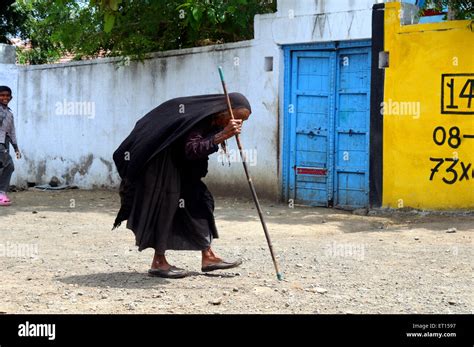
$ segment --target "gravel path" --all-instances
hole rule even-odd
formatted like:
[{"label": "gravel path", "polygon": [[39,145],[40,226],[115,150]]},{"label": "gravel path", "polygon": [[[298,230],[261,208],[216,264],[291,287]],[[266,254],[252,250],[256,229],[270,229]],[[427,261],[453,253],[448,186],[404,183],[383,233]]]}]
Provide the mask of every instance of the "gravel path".
[{"label": "gravel path", "polygon": [[145,274],[152,260],[153,250],[136,251],[132,232],[121,226],[118,231],[110,231],[120,201],[116,192],[75,190],[56,192],[30,190],[11,194],[14,205],[0,209],[0,246],[2,299],[0,303],[0,312],[17,313],[355,313],[474,313],[474,300],[472,292],[474,218],[472,214],[445,215],[414,212],[379,213],[367,216],[331,209],[300,207],[290,208],[286,205],[264,202],[263,207],[267,215],[267,222],[284,276],[284,281],[277,281],[262,229],[252,201],[216,198],[216,218],[221,237],[213,243],[217,252],[225,258],[241,258],[245,261],[240,268],[205,275],[200,272],[200,252],[169,252],[169,259],[172,264],[192,270],[192,276],[178,280],[151,278]]}]

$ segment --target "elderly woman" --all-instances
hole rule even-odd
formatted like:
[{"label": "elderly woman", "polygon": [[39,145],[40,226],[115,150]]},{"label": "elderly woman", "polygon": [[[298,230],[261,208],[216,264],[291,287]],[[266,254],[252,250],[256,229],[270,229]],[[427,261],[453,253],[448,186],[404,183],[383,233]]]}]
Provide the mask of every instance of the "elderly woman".
[{"label": "elderly woman", "polygon": [[123,202],[114,226],[119,226],[122,221],[127,220],[127,228],[133,230],[139,251],[151,247],[156,251],[149,272],[151,276],[170,278],[182,278],[188,274],[185,270],[169,264],[165,256],[166,250],[191,250],[202,251],[202,272],[232,268],[240,265],[241,261],[225,261],[215,254],[211,247],[211,243],[218,235],[213,215],[214,207],[213,197],[201,179],[206,176],[208,169],[208,156],[218,150],[218,144],[223,145],[225,140],[240,133],[243,121],[247,120],[251,112],[250,104],[243,95],[231,92],[230,97],[235,120],[228,113],[224,95],[207,95],[172,99],[162,104],[138,121],[133,131],[114,153],[114,159],[122,180],[120,194]]}]

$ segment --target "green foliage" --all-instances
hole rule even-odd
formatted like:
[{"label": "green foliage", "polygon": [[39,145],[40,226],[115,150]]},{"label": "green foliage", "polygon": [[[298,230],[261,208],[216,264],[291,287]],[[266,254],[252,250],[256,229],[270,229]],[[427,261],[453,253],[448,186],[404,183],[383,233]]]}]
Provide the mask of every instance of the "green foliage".
[{"label": "green foliage", "polygon": [[[25,15],[25,24],[20,36],[29,42],[30,47],[17,50],[19,63],[38,64],[54,62],[67,53],[72,52],[71,48],[78,42],[82,40],[81,34],[82,26],[92,25],[90,19],[93,14],[85,11],[80,4],[73,1],[39,0],[17,0],[16,5]],[[86,43],[83,48],[86,52],[90,47]]]},{"label": "green foliage", "polygon": [[442,12],[445,8],[449,8],[454,11],[454,19],[459,20],[474,20],[474,6],[472,0],[427,0],[424,5],[423,9],[431,8]]},{"label": "green foliage", "polygon": [[253,35],[253,18],[255,14],[275,11],[276,3],[271,0],[262,1],[238,0],[93,0],[87,2],[79,2],[72,0],[18,0],[17,4],[27,15],[26,27],[22,36],[30,38],[33,49],[20,52],[20,61],[35,64],[54,61],[67,53],[75,55],[75,59],[102,56],[120,56],[143,60],[151,52],[251,39]]},{"label": "green foliage", "polygon": [[249,39],[253,37],[253,18],[256,13],[263,13],[272,12],[276,10],[274,1],[229,0],[225,2],[221,1],[197,0],[186,0],[183,4],[177,7],[180,12],[185,33],[184,45],[191,46],[199,45],[208,39],[211,42],[229,42]]},{"label": "green foliage", "polygon": [[5,0],[1,2],[0,13],[0,43],[9,43],[9,36],[18,34],[22,31],[24,27],[24,23],[25,19],[24,14],[17,6],[13,5],[14,0]]},{"label": "green foliage", "polygon": [[112,28],[113,28],[115,23],[115,19],[118,14],[119,6],[122,2],[122,0],[91,0],[91,4],[98,5],[102,12],[104,17],[104,31],[107,33],[111,32]]},{"label": "green foliage", "polygon": [[[8,42],[8,36],[19,36],[30,41],[31,48],[18,50],[18,58],[21,63],[37,64],[53,62],[67,54],[72,54],[77,59],[101,56],[121,56],[136,59],[144,59],[148,53],[158,51],[245,40],[253,38],[253,18],[255,14],[272,12],[276,10],[276,0],[90,0],[86,1],[66,0],[17,0],[15,4],[0,9],[0,42]],[[425,7],[432,6],[438,9],[448,6],[454,10],[456,19],[474,19],[472,0],[427,0]],[[14,0],[5,0],[8,6]]]}]

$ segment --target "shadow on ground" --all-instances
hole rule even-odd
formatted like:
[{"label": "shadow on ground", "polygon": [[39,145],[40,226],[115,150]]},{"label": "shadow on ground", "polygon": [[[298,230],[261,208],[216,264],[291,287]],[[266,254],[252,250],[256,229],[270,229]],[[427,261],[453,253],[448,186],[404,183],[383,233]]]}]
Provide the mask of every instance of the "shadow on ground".
[{"label": "shadow on ground", "polygon": [[[146,272],[141,273],[133,271],[131,272],[120,272],[98,273],[83,275],[77,275],[60,278],[59,281],[66,284],[76,284],[80,286],[103,288],[142,289],[149,289],[166,287],[168,285],[174,285],[181,279],[170,279],[148,276]],[[237,273],[221,272],[223,273],[203,273],[190,271],[188,277],[201,276],[215,278],[230,278],[238,276]]]},{"label": "shadow on ground", "polygon": [[112,288],[135,289],[144,289],[161,287],[170,283],[169,279],[161,278],[153,278],[148,276],[146,272],[142,273],[136,272],[110,272],[108,273],[96,273],[84,275],[77,275],[60,278],[59,281],[68,284],[76,284],[80,286],[104,288],[110,287]]}]

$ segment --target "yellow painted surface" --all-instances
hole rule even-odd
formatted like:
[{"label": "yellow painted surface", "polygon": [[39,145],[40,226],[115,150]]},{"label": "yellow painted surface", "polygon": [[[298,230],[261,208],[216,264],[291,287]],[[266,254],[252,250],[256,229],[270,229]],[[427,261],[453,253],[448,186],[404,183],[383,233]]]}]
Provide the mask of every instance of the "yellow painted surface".
[{"label": "yellow painted surface", "polygon": [[[466,135],[474,135],[474,95],[469,106],[469,95],[474,93],[474,76],[446,76],[443,84],[442,74],[474,74],[474,34],[468,27],[469,21],[455,21],[417,25],[401,26],[399,19],[400,3],[387,3],[385,13],[385,51],[389,51],[389,67],[385,69],[383,149],[383,206],[396,208],[407,207],[427,209],[474,209],[474,138],[464,137]],[[449,112],[453,111],[464,112],[464,114],[441,114],[441,107],[442,84],[444,87],[444,108]],[[443,160],[431,179],[432,169]],[[436,144],[432,135],[437,127],[437,134]],[[446,139],[443,143],[443,131],[441,127],[446,131]],[[459,128],[460,144],[457,138],[457,129]],[[448,143],[450,130],[453,136]]]}]

